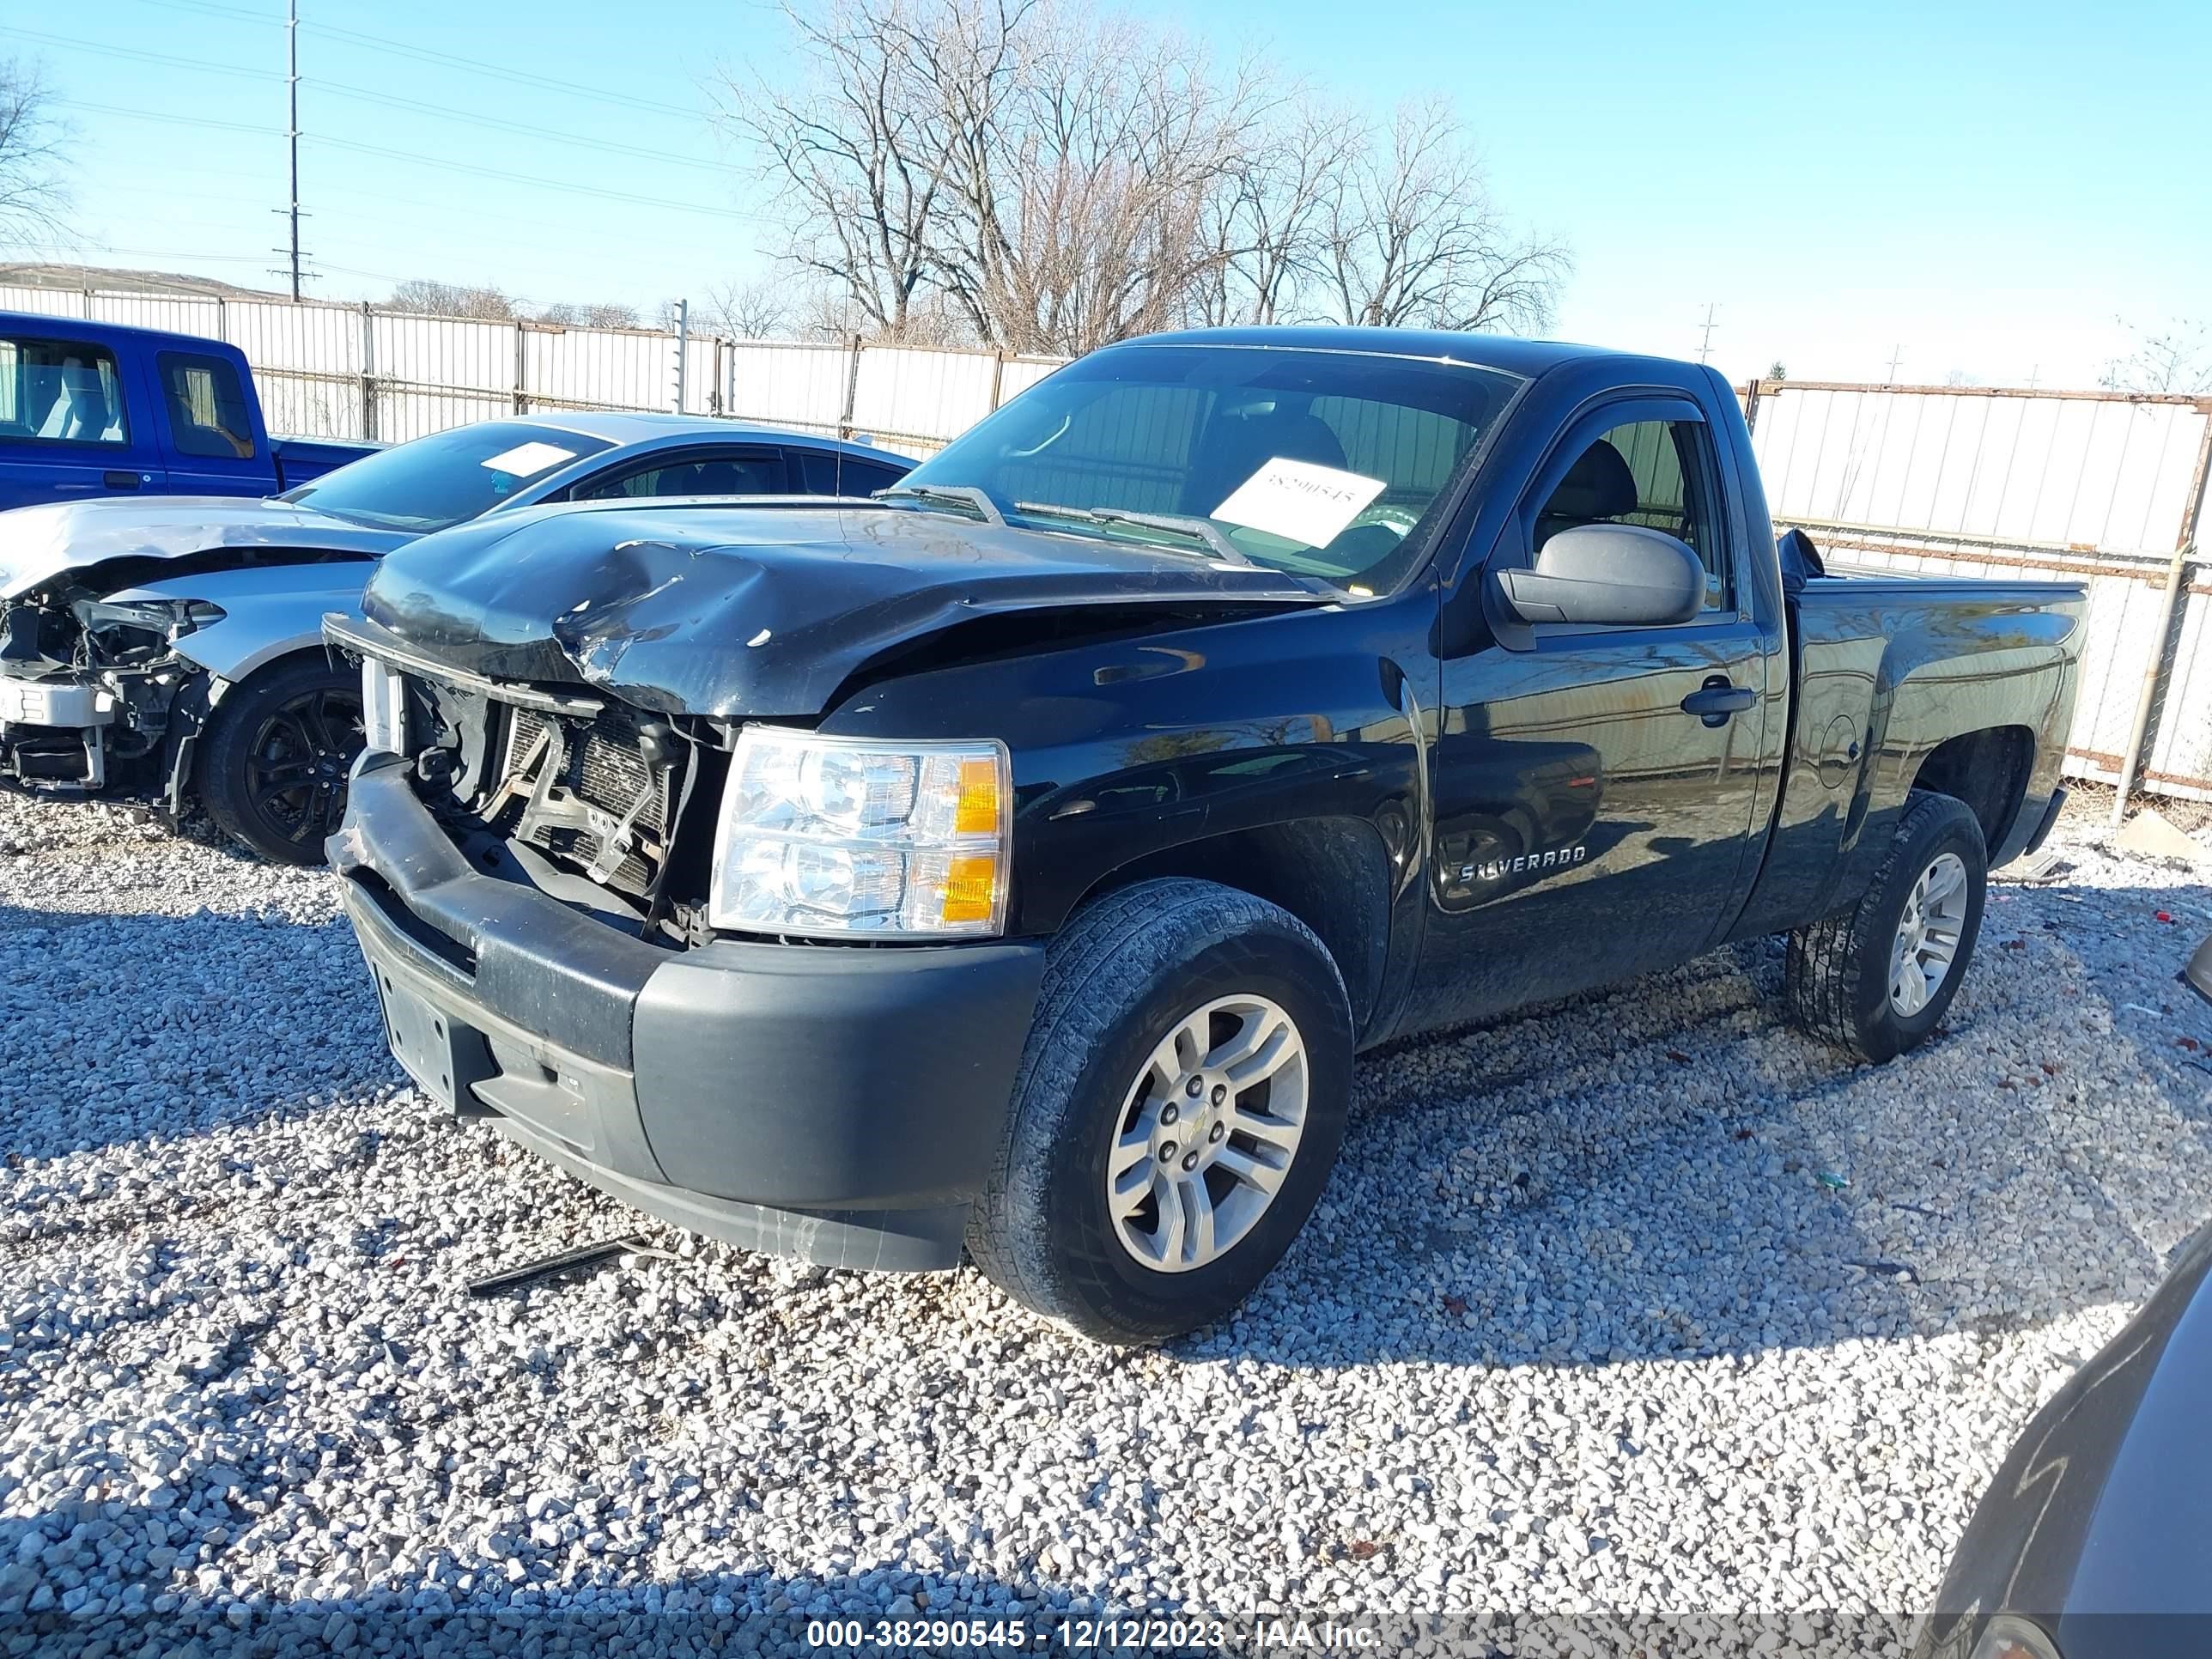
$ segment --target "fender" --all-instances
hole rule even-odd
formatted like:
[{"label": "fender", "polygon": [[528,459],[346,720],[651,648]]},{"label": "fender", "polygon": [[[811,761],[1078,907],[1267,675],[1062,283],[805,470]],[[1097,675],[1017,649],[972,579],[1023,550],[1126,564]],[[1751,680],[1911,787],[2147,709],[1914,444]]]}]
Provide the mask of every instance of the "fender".
[{"label": "fender", "polygon": [[240,683],[277,659],[305,649],[322,649],[321,617],[335,611],[358,617],[361,592],[374,566],[366,562],[320,565],[263,567],[215,572],[143,585],[115,598],[155,597],[195,599],[216,605],[226,612],[222,620],[178,638],[173,647],[179,658],[224,682]]}]

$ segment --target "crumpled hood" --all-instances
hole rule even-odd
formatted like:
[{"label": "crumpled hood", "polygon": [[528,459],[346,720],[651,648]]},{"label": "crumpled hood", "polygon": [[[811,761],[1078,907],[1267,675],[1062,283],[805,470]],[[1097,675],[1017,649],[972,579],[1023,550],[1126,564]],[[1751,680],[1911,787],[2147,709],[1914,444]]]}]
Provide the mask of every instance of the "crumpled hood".
[{"label": "crumpled hood", "polygon": [[219,548],[276,547],[381,554],[410,538],[408,532],[368,527],[307,508],[276,501],[221,497],[154,496],[108,498],[31,506],[0,513],[0,599],[14,598],[64,573],[120,559],[176,559]]},{"label": "crumpled hood", "polygon": [[753,504],[574,507],[520,509],[423,538],[382,562],[364,593],[363,615],[426,655],[493,679],[584,683],[659,711],[726,717],[816,714],[856,667],[889,649],[966,620],[1012,611],[1182,605],[1233,612],[1247,608],[1334,603],[1328,589],[1288,575],[1090,537],[988,525],[942,512],[897,507]]}]

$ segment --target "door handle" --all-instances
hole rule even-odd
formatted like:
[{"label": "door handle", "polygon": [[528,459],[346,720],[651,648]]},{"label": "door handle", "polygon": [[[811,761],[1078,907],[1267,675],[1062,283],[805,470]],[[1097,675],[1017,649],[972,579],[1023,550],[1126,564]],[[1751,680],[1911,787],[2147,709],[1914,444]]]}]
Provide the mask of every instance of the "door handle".
[{"label": "door handle", "polygon": [[109,470],[103,473],[103,483],[106,487],[116,489],[135,489],[140,488],[142,481],[140,474],[134,471],[120,470]]},{"label": "door handle", "polygon": [[1757,699],[1752,689],[1735,687],[1726,676],[1714,676],[1708,678],[1700,689],[1685,696],[1680,706],[1685,712],[1698,715],[1707,727],[1718,727],[1735,714],[1750,708]]}]

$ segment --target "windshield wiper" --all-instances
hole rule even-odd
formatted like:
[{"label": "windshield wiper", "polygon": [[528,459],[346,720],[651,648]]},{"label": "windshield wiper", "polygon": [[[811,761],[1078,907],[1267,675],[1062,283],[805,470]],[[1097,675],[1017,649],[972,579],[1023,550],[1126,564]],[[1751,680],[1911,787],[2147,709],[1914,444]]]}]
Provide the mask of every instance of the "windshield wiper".
[{"label": "windshield wiper", "polygon": [[1015,511],[1027,514],[1062,517],[1085,522],[1129,525],[1135,527],[1156,530],[1206,543],[1211,556],[1243,567],[1256,568],[1255,562],[1231,543],[1216,525],[1200,517],[1155,514],[1115,508],[1080,507],[1016,501]]},{"label": "windshield wiper", "polygon": [[926,502],[939,502],[963,507],[975,513],[984,521],[1002,526],[1006,523],[1002,513],[988,494],[978,487],[957,485],[898,485],[874,492],[874,499],[884,500],[909,498]]}]

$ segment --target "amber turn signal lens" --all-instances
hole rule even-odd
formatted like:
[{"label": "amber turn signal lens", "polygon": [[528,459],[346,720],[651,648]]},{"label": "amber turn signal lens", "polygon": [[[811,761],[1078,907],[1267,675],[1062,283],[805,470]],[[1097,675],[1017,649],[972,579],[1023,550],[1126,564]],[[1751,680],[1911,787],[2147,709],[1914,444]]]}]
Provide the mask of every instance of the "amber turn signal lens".
[{"label": "amber turn signal lens", "polygon": [[994,910],[997,860],[993,854],[953,856],[947,864],[941,920],[947,924],[991,921]]},{"label": "amber turn signal lens", "polygon": [[996,833],[1000,826],[999,776],[997,766],[988,758],[967,759],[960,763],[955,826],[957,834],[989,835]]}]

